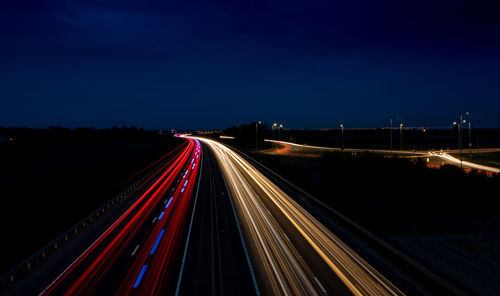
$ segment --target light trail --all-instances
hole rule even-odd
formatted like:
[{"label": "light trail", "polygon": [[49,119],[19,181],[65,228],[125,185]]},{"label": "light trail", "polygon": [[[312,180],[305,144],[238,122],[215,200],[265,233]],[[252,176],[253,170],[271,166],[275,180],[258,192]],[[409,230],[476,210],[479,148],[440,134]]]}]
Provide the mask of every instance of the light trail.
[{"label": "light trail", "polygon": [[357,149],[351,148],[345,148],[342,151],[340,148],[330,147],[314,146],[283,141],[266,139],[263,141],[277,144],[287,149],[281,150],[275,152],[286,152],[289,154],[293,154],[294,152],[301,153],[305,150],[309,149],[315,151],[318,153],[322,151],[330,151],[359,152],[363,152],[363,151],[379,153],[404,154],[425,155],[427,153],[420,151],[409,151],[391,150],[375,149],[355,148]]},{"label": "light trail", "polygon": [[[483,165],[466,161],[462,161],[444,152],[439,153],[435,152],[430,152],[426,153],[421,151],[415,152],[394,150],[392,151],[388,150],[366,149],[346,149],[343,151],[365,151],[379,153],[404,154],[412,153],[418,157],[428,155],[438,157],[448,161],[456,165],[461,165],[473,169],[493,173],[500,173],[500,169],[498,168]],[[300,156],[317,156],[317,154],[305,154],[303,150],[324,151],[342,151],[338,148],[326,147],[305,145],[282,141],[265,139],[264,141],[279,145],[282,147],[273,151],[280,154],[284,154]],[[477,149],[473,152],[477,153],[481,153],[485,151],[497,151],[499,148],[493,148],[487,149]]]},{"label": "light trail", "polygon": [[226,146],[209,139],[197,138],[210,147],[214,153],[222,170],[241,222],[246,226],[246,239],[250,241],[254,253],[254,258],[264,270],[264,277],[268,282],[273,293],[277,295],[319,295],[325,293],[325,288],[312,271],[313,267],[308,265],[294,244],[285,233],[283,226],[278,223],[278,217],[272,215],[269,203],[278,210],[278,214],[304,238],[309,246],[308,250],[316,253],[349,290],[353,295],[404,295],[395,286],[379,273],[322,224],[267,178],[240,156]]},{"label": "light trail", "polygon": [[[109,271],[120,259],[133,260],[127,277],[114,279],[112,281],[118,281],[124,289],[119,290],[119,295],[130,294],[132,289],[139,290],[145,290],[147,294],[159,294],[171,271],[172,263],[181,240],[184,224],[191,199],[192,188],[196,182],[198,166],[192,168],[190,160],[199,156],[201,144],[196,140],[187,138],[187,143],[182,151],[174,158],[160,168],[143,194],[114,221],[108,228],[41,292],[41,295],[55,294],[62,295],[80,295],[99,294],[98,284],[107,279],[113,278]],[[150,228],[148,222],[154,216],[155,225],[144,242],[136,246],[132,254],[128,253],[129,246],[139,234]],[[170,188],[175,190],[163,209],[163,200]],[[157,215],[159,208],[162,210],[158,219]],[[177,183],[181,177],[187,179]]]},{"label": "light trail", "polygon": [[[165,288],[172,270],[173,264],[177,255],[177,251],[180,246],[182,235],[190,205],[193,191],[198,173],[198,165],[193,169],[189,168],[183,175],[187,179],[179,184],[165,206],[163,218],[158,222],[146,241],[145,246],[139,251],[134,263],[133,263],[119,288],[114,295],[127,295],[131,294],[148,295],[161,295],[165,293]],[[145,265],[149,266],[148,270],[144,276],[141,284],[137,286],[130,285],[134,278],[138,277],[141,271],[140,267]],[[201,144],[195,139],[195,156],[199,155]],[[147,251],[151,248],[150,252]]]},{"label": "light trail", "polygon": [[500,173],[500,169],[494,167],[482,165],[466,161],[460,161],[460,159],[458,159],[446,153],[443,153],[429,152],[429,155],[439,157],[446,160],[458,165],[462,164],[462,166],[483,171],[495,173]]}]

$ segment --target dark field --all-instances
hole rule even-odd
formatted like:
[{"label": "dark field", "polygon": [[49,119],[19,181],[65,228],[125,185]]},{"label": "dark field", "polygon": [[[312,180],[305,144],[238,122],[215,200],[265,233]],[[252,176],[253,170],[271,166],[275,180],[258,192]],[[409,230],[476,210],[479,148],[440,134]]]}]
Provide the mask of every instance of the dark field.
[{"label": "dark field", "polygon": [[6,140],[0,143],[0,180],[2,205],[0,219],[2,236],[5,240],[2,247],[3,251],[2,262],[0,273],[3,274],[9,270],[93,211],[123,189],[136,178],[135,173],[181,144],[182,140],[171,137],[164,137],[155,132],[147,132],[133,128],[112,129],[106,130],[80,129],[72,130],[57,128],[46,130],[18,129],[0,129],[0,133]]},{"label": "dark field", "polygon": [[500,228],[489,221],[500,218],[500,202],[494,197],[500,186],[500,176],[490,177],[474,173],[467,174],[452,166],[446,166],[441,169],[428,169],[422,160],[389,159],[377,154],[363,153],[355,155],[338,153],[325,153],[320,159],[282,156],[258,155],[263,163],[315,196],[320,197],[335,208],[377,233],[385,235],[455,233],[477,231],[500,234]]}]

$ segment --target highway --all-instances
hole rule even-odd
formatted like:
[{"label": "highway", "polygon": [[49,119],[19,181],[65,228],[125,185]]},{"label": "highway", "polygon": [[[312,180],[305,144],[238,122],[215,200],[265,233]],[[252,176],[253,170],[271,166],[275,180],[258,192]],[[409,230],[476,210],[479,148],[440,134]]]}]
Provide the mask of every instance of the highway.
[{"label": "highway", "polygon": [[500,169],[498,168],[493,167],[479,164],[470,162],[468,161],[459,161],[461,160],[455,157],[454,157],[447,153],[441,152],[429,152],[429,156],[433,157],[437,157],[446,161],[449,163],[459,166],[462,165],[463,167],[487,172],[496,173],[496,174],[500,173]]},{"label": "highway", "polygon": [[202,169],[200,175],[199,192],[195,208],[192,214],[193,220],[188,243],[185,248],[183,269],[178,281],[175,295],[239,295],[245,290],[245,294],[254,294],[256,290],[243,245],[241,240],[237,221],[232,209],[231,201],[224,181],[222,173],[215,156],[206,145],[202,145]]},{"label": "highway", "polygon": [[326,294],[343,295],[402,295],[403,293],[365,261],[360,256],[274,184],[234,151],[219,143],[208,139],[196,138],[207,145],[215,155],[223,173],[239,223],[243,231],[244,243],[249,252],[252,270],[257,278],[258,290],[265,295],[322,295]]},{"label": "highway", "polygon": [[65,265],[59,266],[53,271],[45,273],[43,278],[37,278],[41,283],[39,292],[19,290],[16,294],[63,295],[106,295],[110,294],[121,295],[159,295],[172,290],[174,280],[172,274],[175,265],[182,252],[180,248],[192,204],[196,191],[197,178],[201,160],[201,145],[196,139],[188,139],[181,149],[154,173],[139,190],[141,192],[135,200],[112,218],[105,228],[100,229],[92,240],[83,242],[74,248],[81,251],[71,253],[70,258]]},{"label": "highway", "polygon": [[[429,151],[430,152],[419,151],[412,152],[408,151],[395,150],[357,149],[347,148],[342,151],[349,152],[365,152],[363,151],[378,153],[387,153],[399,155],[402,157],[427,157],[438,159],[442,162],[449,164],[458,166],[462,165],[466,169],[473,169],[485,172],[499,174],[500,170],[499,168],[479,164],[468,161],[461,161],[457,158],[450,155],[450,153],[458,153],[458,150],[449,150],[448,153]],[[276,140],[270,140],[266,139],[265,141],[279,146],[270,153],[274,153],[293,156],[319,157],[321,152],[330,151],[341,151],[340,148],[326,147],[306,145]],[[498,152],[497,148],[491,149],[464,149],[464,151],[469,151],[472,153]]]},{"label": "highway", "polygon": [[388,153],[406,155],[425,155],[426,152],[419,151],[411,152],[413,151],[391,150],[377,149],[355,148],[344,148],[342,151],[340,148],[328,147],[316,146],[308,145],[276,140],[265,139],[264,141],[276,144],[281,147],[275,150],[276,153],[284,154],[297,155],[303,155],[309,153],[313,155],[316,154],[327,151],[334,151],[357,152],[365,152]]},{"label": "highway", "polygon": [[208,146],[202,145],[197,139],[186,138],[186,142],[145,169],[157,165],[146,180],[108,212],[99,212],[91,224],[58,248],[51,255],[23,275],[16,275],[17,280],[10,286],[0,286],[0,294],[5,295],[222,295],[234,295],[245,291],[250,294],[259,294],[247,252],[242,243],[242,236],[217,159]]}]

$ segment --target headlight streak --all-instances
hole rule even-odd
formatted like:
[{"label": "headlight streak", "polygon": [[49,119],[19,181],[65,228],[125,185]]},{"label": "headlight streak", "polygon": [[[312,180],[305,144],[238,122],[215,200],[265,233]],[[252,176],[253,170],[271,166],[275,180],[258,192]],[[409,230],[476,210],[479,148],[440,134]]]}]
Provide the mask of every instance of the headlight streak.
[{"label": "headlight streak", "polygon": [[400,291],[316,219],[273,183],[241,157],[230,149],[220,143],[206,139],[198,138],[214,151],[225,177],[233,199],[244,219],[240,220],[246,224],[263,265],[273,291],[277,294],[302,294],[315,295],[324,293],[324,289],[295,248],[263,203],[264,198],[269,200],[302,236],[354,295],[403,295]]},{"label": "headlight streak", "polygon": [[[463,166],[464,166],[479,170],[484,171],[495,173],[500,173],[500,169],[494,167],[482,165],[466,161],[462,161]],[[443,153],[429,152],[429,155],[439,157],[443,159],[447,160],[456,164],[460,164],[460,159],[458,159],[446,153]]]}]

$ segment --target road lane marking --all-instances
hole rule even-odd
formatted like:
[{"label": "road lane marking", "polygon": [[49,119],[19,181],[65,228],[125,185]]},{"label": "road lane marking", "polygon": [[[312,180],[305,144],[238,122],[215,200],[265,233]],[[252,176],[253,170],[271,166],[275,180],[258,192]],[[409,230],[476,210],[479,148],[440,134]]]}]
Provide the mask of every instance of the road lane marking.
[{"label": "road lane marking", "polygon": [[[194,205],[191,217],[190,224],[188,232],[187,239],[182,260],[181,267],[179,274],[179,278],[177,284],[176,290],[175,292],[175,296],[178,296],[180,291],[180,287],[183,273],[188,247],[189,245],[191,232],[194,218],[194,216],[196,209],[198,194],[201,181],[201,178],[203,166],[203,158],[199,161],[201,162],[199,172],[198,171],[199,176],[197,188],[194,203]],[[196,141],[199,143],[198,139]]]},{"label": "road lane marking", "polygon": [[134,256],[139,248],[139,245],[137,245],[134,250],[131,254],[131,256]]}]

